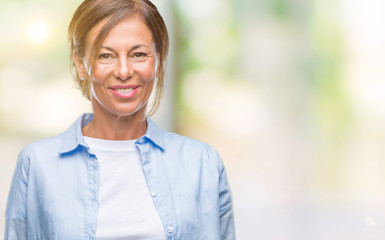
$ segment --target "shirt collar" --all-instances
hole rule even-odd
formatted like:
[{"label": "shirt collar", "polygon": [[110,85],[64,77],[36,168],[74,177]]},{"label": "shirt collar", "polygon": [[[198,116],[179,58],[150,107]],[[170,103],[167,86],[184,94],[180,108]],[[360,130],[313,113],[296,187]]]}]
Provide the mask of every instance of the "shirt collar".
[{"label": "shirt collar", "polygon": [[86,147],[88,147],[84,140],[82,132],[82,127],[90,123],[93,117],[93,114],[89,113],[84,113],[74,122],[66,132],[64,132],[64,138],[62,146],[59,151],[60,154],[70,152],[74,150],[80,145]]},{"label": "shirt collar", "polygon": [[158,127],[154,121],[150,118],[147,118],[147,128],[146,132],[144,136],[138,139],[137,144],[143,142],[143,140],[149,139],[150,141],[162,150],[164,150],[165,147],[164,146],[163,131],[160,129]]},{"label": "shirt collar", "polygon": [[[93,118],[93,113],[84,113],[76,120],[64,134],[64,138],[62,146],[59,151],[60,154],[62,154],[70,152],[81,146],[88,148],[88,146],[85,142],[82,132],[82,128],[91,122]],[[147,117],[147,129],[145,135],[139,138],[136,142],[136,144],[140,144],[150,141],[162,150],[164,150],[164,141],[162,135],[162,130],[158,128],[154,121]]]}]

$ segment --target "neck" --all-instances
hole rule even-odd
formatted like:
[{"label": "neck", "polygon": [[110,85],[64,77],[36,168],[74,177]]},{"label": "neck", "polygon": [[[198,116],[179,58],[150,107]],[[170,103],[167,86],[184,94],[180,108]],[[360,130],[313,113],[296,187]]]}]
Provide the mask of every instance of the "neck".
[{"label": "neck", "polygon": [[144,112],[140,111],[131,115],[127,116],[118,116],[111,113],[102,113],[94,108],[94,116],[92,121],[82,129],[83,135],[94,138],[110,140],[124,140],[137,139],[144,135],[147,129],[147,125],[146,118]]}]

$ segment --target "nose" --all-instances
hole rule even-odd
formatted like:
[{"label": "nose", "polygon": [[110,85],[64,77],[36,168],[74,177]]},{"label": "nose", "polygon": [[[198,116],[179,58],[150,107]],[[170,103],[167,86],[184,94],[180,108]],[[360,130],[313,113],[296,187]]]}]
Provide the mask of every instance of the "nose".
[{"label": "nose", "polygon": [[117,65],[115,72],[115,77],[119,78],[121,80],[127,80],[132,76],[133,72],[133,67],[131,62],[127,59],[120,59],[119,63]]}]

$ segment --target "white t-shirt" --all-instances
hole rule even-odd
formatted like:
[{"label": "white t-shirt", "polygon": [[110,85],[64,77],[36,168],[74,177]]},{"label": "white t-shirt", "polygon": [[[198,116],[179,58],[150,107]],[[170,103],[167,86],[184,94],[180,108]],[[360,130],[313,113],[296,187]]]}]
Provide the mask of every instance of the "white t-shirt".
[{"label": "white t-shirt", "polygon": [[130,240],[134,239],[147,240],[165,240],[165,233],[159,216],[149,192],[143,171],[139,151],[135,145],[135,140],[119,141],[106,140],[84,137],[85,141],[90,148],[90,152],[97,156],[100,171],[99,196],[99,207],[98,211],[96,236],[98,240],[116,239],[123,240]]}]

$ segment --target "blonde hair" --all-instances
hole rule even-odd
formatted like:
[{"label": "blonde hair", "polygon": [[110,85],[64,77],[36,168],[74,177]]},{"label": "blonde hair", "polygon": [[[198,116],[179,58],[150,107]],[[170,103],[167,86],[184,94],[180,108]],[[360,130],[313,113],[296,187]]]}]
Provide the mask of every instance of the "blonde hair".
[{"label": "blonde hair", "polygon": [[[159,106],[162,96],[164,88],[164,78],[165,62],[167,57],[169,46],[169,39],[167,29],[163,19],[155,5],[148,0],[85,0],[76,10],[70,23],[68,31],[71,51],[70,57],[72,70],[75,82],[86,98],[90,100],[90,92],[92,75],[98,51],[107,35],[116,24],[129,17],[138,14],[151,31],[158,57],[157,81],[156,82],[154,100],[149,112],[149,116],[155,113]],[[91,69],[82,80],[76,72],[75,57],[83,58],[85,55],[86,47],[90,47],[90,57],[87,64]],[[102,21],[104,21],[92,46],[86,46],[90,32]]]}]

